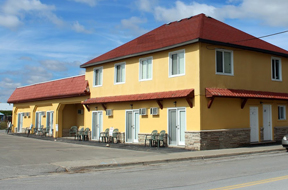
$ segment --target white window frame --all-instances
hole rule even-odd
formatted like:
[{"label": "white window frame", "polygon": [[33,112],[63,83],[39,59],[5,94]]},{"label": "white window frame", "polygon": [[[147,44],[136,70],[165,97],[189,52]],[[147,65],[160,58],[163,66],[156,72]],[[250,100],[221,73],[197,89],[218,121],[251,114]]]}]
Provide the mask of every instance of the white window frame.
[{"label": "white window frame", "polygon": [[[153,78],[153,58],[151,55],[150,57],[142,58],[139,59],[139,81],[145,81],[152,80]],[[152,77],[148,78],[143,79],[142,72],[142,61],[148,60],[151,59],[151,76]],[[147,70],[148,72],[148,68],[147,66]]]},{"label": "white window frame", "polygon": [[[97,67],[93,69],[93,87],[99,87],[103,85],[103,66],[99,67]],[[101,77],[100,81],[101,79],[101,84],[97,84],[99,85],[95,84],[96,82],[95,77],[96,79],[96,70],[100,70],[101,72],[101,76],[99,77]]]},{"label": "white window frame", "polygon": [[[185,75],[185,64],[186,66],[185,61],[185,49],[180,50],[171,52],[169,52],[169,67],[168,71],[169,69],[168,73],[169,72],[168,74],[169,78],[172,77],[182,76]],[[173,76],[172,71],[172,55],[176,54],[180,54],[178,53],[183,53],[184,55],[184,63],[183,68],[184,66],[184,72],[179,74],[174,74]]]},{"label": "white window frame", "polygon": [[[286,120],[286,106],[284,105],[278,105],[278,120]],[[283,113],[284,111],[283,116],[285,117],[281,118],[280,119],[281,116],[279,108],[283,108]]]},{"label": "white window frame", "polygon": [[[219,75],[223,75],[234,76],[234,61],[233,61],[234,59],[233,52],[232,50],[220,49],[215,49],[215,73]],[[217,72],[217,51],[223,52],[221,53],[224,54],[222,53],[227,52],[231,53],[231,73],[225,73],[224,69],[225,67],[224,62],[224,58],[222,61],[223,72]],[[224,57],[223,55],[222,58]]]},{"label": "white window frame", "polygon": [[[114,65],[114,84],[124,84],[126,80],[125,81],[126,77],[126,62],[120,62],[122,63],[118,63]],[[117,66],[119,66],[120,65],[124,65],[124,74],[123,81],[121,82],[117,82]]]},{"label": "white window frame", "polygon": [[[281,59],[280,58],[272,57],[271,60],[271,79],[274,81],[282,81],[282,66]],[[279,79],[277,79],[274,77],[273,79],[273,60],[278,60],[279,62]],[[274,67],[274,72],[275,72],[276,72],[275,68]],[[275,75],[276,73],[274,73]]]}]

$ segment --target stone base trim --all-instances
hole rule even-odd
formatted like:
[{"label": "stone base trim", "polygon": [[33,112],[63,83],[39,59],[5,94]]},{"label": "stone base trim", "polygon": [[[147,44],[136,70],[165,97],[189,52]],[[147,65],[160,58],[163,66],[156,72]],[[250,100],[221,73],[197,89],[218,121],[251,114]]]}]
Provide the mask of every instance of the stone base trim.
[{"label": "stone base trim", "polygon": [[[152,133],[139,133],[138,136],[138,144],[141,145],[145,145],[145,141],[146,135],[150,135]],[[165,146],[167,146],[167,134],[165,134],[164,141]],[[146,146],[150,146],[149,141],[146,141]],[[162,141],[160,145],[161,146],[163,146]]]},{"label": "stone base trim", "polygon": [[279,142],[281,141],[284,135],[288,134],[288,126],[285,126],[281,127],[274,127],[274,141]]},{"label": "stone base trim", "polygon": [[185,148],[191,150],[206,150],[217,149],[230,148],[234,148],[242,146],[246,144],[250,144],[250,128],[245,128],[243,129],[228,129],[212,130],[192,131],[194,132],[188,131],[185,132]]}]

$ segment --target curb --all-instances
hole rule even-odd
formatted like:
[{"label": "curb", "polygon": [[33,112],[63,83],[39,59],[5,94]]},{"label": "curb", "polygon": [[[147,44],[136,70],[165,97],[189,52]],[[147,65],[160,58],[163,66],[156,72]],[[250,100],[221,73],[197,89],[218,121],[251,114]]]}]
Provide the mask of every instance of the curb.
[{"label": "curb", "polygon": [[146,165],[159,163],[170,162],[182,161],[193,160],[200,160],[218,158],[222,158],[236,156],[246,155],[259,154],[267,152],[272,152],[283,151],[283,148],[277,148],[279,149],[262,150],[256,151],[250,152],[252,151],[247,152],[237,153],[231,153],[214,155],[200,156],[192,156],[188,157],[164,159],[147,161],[132,162],[120,163],[102,164],[98,165],[82,166],[66,168],[64,167],[67,172],[74,173],[80,173],[85,171],[89,171],[102,168],[122,167],[125,166],[142,165]]}]

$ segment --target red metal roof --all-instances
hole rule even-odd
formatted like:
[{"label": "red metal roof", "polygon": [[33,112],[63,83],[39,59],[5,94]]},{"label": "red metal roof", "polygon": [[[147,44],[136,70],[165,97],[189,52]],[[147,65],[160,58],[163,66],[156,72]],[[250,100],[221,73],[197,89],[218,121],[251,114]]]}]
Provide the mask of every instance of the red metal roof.
[{"label": "red metal roof", "polygon": [[161,49],[174,46],[178,44],[186,43],[190,41],[197,40],[210,43],[220,42],[225,44],[222,45],[235,45],[243,48],[246,47],[258,50],[264,50],[270,52],[274,52],[288,56],[288,51],[271,44],[226,24],[203,14],[198,15],[168,24],[165,24],[137,38],[91,60],[81,65],[81,67],[86,67],[92,64],[108,62],[109,60],[125,58],[127,56],[136,55],[138,54]]},{"label": "red metal roof", "polygon": [[288,100],[288,93],[269,92],[263,91],[255,91],[247,90],[229,89],[211,88],[206,88],[206,97],[210,98],[215,97],[222,97],[241,98],[252,98],[267,99],[271,99]]},{"label": "red metal roof", "polygon": [[170,91],[163,92],[147,93],[141,94],[123,95],[115,96],[101,97],[88,99],[82,103],[87,105],[89,104],[98,103],[102,103],[121,102],[135,101],[154,100],[158,100],[175,98],[192,97],[194,97],[194,89],[188,89],[184,90]]},{"label": "red metal roof", "polygon": [[15,103],[28,102],[42,100],[54,99],[61,98],[65,98],[81,96],[89,95],[88,81],[86,80],[84,75],[80,76],[62,79],[43,83],[36,84],[28,86],[16,88],[15,90],[10,97],[7,102],[10,103]]}]

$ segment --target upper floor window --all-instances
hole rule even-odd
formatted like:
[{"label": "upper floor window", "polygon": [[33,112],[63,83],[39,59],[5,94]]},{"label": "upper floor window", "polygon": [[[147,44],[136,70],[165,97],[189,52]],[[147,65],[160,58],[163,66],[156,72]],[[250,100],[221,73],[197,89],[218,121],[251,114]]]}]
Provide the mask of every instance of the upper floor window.
[{"label": "upper floor window", "polygon": [[118,84],[125,83],[125,63],[117,63],[119,64],[115,64],[115,81],[114,79],[115,84]]},{"label": "upper floor window", "polygon": [[169,77],[184,75],[185,73],[185,60],[184,53],[185,55],[185,50],[179,50],[181,51],[170,52],[169,55]]},{"label": "upper floor window", "polygon": [[286,120],[286,106],[278,106],[278,120]]},{"label": "upper floor window", "polygon": [[144,58],[140,59],[139,76],[139,80],[151,80],[152,78],[152,57],[147,57],[149,58]]},{"label": "upper floor window", "polygon": [[281,81],[282,79],[281,61],[281,59],[277,58],[272,58],[271,65],[272,69],[271,67],[272,75],[272,80],[274,80]]},{"label": "upper floor window", "polygon": [[216,52],[216,73],[219,74],[229,75],[233,75],[233,52],[228,50],[221,50],[217,49]]},{"label": "upper floor window", "polygon": [[103,74],[102,76],[103,67],[97,67],[99,68],[94,68],[94,81],[93,86],[102,86],[102,80]]}]

